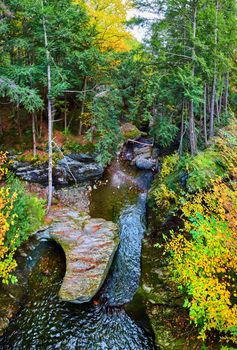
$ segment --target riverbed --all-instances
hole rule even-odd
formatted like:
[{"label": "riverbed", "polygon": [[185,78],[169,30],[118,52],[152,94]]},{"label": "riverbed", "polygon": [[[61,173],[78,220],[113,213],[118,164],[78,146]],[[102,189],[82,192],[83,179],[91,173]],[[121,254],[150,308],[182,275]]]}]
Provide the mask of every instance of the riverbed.
[{"label": "riverbed", "polygon": [[120,228],[120,244],[107,279],[98,294],[90,303],[78,305],[60,301],[57,294],[65,272],[65,259],[63,251],[53,242],[42,242],[33,249],[27,259],[29,273],[27,294],[22,302],[21,308],[12,320],[1,340],[1,349],[27,349],[47,349],[116,350],[120,349],[137,350],[151,350],[156,348],[152,329],[143,304],[134,302],[134,296],[139,286],[141,271],[141,261],[142,242],[146,229],[146,200],[147,192],[152,176],[149,172],[135,170],[124,161],[117,159],[110,166],[101,180],[93,186],[90,198],[90,216],[95,217],[101,217],[118,223]]}]

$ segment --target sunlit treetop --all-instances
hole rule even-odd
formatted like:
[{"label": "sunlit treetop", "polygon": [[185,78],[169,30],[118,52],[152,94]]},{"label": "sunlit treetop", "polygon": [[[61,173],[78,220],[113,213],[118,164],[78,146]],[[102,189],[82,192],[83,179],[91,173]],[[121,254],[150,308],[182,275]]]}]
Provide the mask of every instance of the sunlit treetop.
[{"label": "sunlit treetop", "polygon": [[97,37],[97,42],[101,50],[101,51],[114,50],[120,52],[129,51],[131,47],[132,36],[126,28],[125,24],[127,16],[128,11],[132,6],[130,0],[73,0],[77,3],[83,4],[87,9],[89,15],[91,19],[91,25],[95,27],[98,34]]}]

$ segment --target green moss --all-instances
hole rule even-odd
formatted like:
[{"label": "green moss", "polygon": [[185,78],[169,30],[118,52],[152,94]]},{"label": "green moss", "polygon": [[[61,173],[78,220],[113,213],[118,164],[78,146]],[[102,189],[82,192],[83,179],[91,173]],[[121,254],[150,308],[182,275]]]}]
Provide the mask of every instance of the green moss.
[{"label": "green moss", "polygon": [[94,153],[95,151],[95,146],[93,143],[89,142],[83,145],[72,139],[68,138],[64,144],[63,146],[64,152],[65,153],[72,153],[70,152],[77,153]]},{"label": "green moss", "polygon": [[130,123],[125,123],[121,128],[121,132],[125,140],[131,139],[135,139],[141,137],[141,131],[134,125]]}]

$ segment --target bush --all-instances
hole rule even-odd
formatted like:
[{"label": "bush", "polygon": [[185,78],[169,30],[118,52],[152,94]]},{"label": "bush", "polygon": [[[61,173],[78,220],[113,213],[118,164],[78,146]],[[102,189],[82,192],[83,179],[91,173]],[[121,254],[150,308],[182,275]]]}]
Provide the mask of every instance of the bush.
[{"label": "bush", "polygon": [[[29,238],[30,234],[36,230],[41,224],[43,220],[45,212],[44,209],[44,202],[31,195],[26,193],[25,189],[19,180],[9,176],[9,177],[5,185],[1,187],[0,192],[0,279],[3,283],[14,282],[17,280],[12,273],[17,265],[14,255],[16,250],[23,242]],[[0,169],[3,169],[3,164],[5,163],[6,157],[0,154]],[[6,171],[0,170],[0,179],[1,180]]]},{"label": "bush", "polygon": [[187,296],[184,306],[189,308],[190,318],[200,329],[200,337],[204,340],[212,330],[218,331],[224,342],[229,341],[237,345],[237,197],[237,121],[232,121],[230,125],[219,131],[218,136],[214,138],[212,143],[205,151],[201,152],[195,157],[187,156],[179,160],[177,154],[166,157],[163,161],[160,177],[153,185],[151,197],[158,207],[157,211],[165,210],[162,219],[173,211],[182,213],[183,227],[171,233],[171,238],[166,245],[166,252],[170,252],[169,265],[169,270],[174,280]]},{"label": "bush", "polygon": [[152,129],[151,134],[158,142],[161,147],[168,147],[174,142],[176,137],[177,137],[179,130],[179,129],[176,125],[172,123],[172,119],[165,117],[161,117],[156,120],[155,124]]},{"label": "bush", "polygon": [[237,122],[233,120],[229,126],[219,131],[218,137],[214,138],[212,145],[204,151],[198,153],[195,157],[187,156],[180,159],[179,158],[177,153],[166,156],[163,160],[161,172],[158,181],[155,181],[150,194],[150,199],[154,201],[158,207],[164,208],[166,211],[178,209],[183,202],[187,200],[188,196],[210,187],[211,183],[219,178],[227,180],[233,179],[237,179]]},{"label": "bush", "polygon": [[215,329],[221,333],[224,340],[230,340],[237,344],[237,231],[237,182],[231,185],[218,181],[213,184],[212,190],[200,192],[190,201],[184,205],[182,209],[183,213],[184,229],[174,234],[166,248],[171,254],[169,261],[169,267],[174,279],[187,294],[187,298],[185,302],[184,306],[189,308],[190,314],[190,318],[196,325],[200,327],[200,336],[204,341],[208,332]]},{"label": "bush", "polygon": [[21,243],[27,239],[32,232],[36,231],[41,224],[42,224],[45,213],[44,205],[44,201],[31,194],[26,193],[26,191],[20,180],[10,176],[7,181],[7,185],[9,189],[9,193],[7,197],[9,201],[11,197],[15,192],[16,196],[9,218],[10,220],[14,216],[14,225],[12,225],[6,235],[7,243],[15,241],[14,245],[17,249]]},{"label": "bush", "polygon": [[162,168],[158,178],[154,182],[151,191],[150,198],[152,202],[154,201],[159,210],[163,212],[163,211],[167,212],[172,210],[172,209],[177,207],[178,203],[179,197],[176,190],[177,179],[175,179],[178,173],[177,170],[179,159],[178,153],[174,153],[174,154],[166,156],[163,161]]}]

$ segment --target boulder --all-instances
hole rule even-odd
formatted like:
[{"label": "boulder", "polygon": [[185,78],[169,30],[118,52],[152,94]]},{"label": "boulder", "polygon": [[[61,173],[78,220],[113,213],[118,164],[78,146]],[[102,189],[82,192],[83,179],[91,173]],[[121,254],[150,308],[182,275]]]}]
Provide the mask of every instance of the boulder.
[{"label": "boulder", "polygon": [[0,317],[0,336],[2,336],[4,332],[7,328],[9,324],[9,319],[6,317]]},{"label": "boulder", "polygon": [[134,150],[134,156],[141,156],[141,155],[146,158],[150,158],[152,155],[152,147],[148,145],[148,146],[139,147],[135,147]]},{"label": "boulder", "polygon": [[152,147],[148,145],[143,145],[145,146],[135,147],[134,150],[134,157],[131,164],[136,165],[137,168],[143,170],[156,170],[157,165],[157,161],[152,156],[153,149]]},{"label": "boulder", "polygon": [[140,138],[142,133],[141,132],[136,126],[131,123],[126,123],[121,126],[121,132],[125,140],[132,139],[136,139]]},{"label": "boulder", "polygon": [[116,224],[102,219],[93,219],[89,216],[85,214],[81,214],[77,211],[66,208],[51,212],[54,222],[51,227],[42,233],[40,233],[40,237],[54,240],[63,248],[66,258],[66,273],[58,295],[62,300],[77,303],[89,302],[93,298],[100,288],[105,280],[112,262],[119,243],[118,228]]},{"label": "boulder", "polygon": [[[104,170],[102,166],[96,162],[93,156],[84,154],[73,154],[66,156],[62,159],[58,160],[56,164],[53,169],[53,185],[67,185],[75,182],[79,183],[91,180],[96,180],[100,178],[103,174]],[[31,163],[24,162],[24,163],[14,160],[12,168],[16,175],[20,177],[22,180],[34,183],[39,183],[43,185],[47,185],[48,181],[48,164],[35,165]]]},{"label": "boulder", "polygon": [[135,164],[138,169],[145,170],[155,170],[156,168],[156,160],[149,158],[151,159],[147,159],[143,157],[140,157],[136,159]]}]

